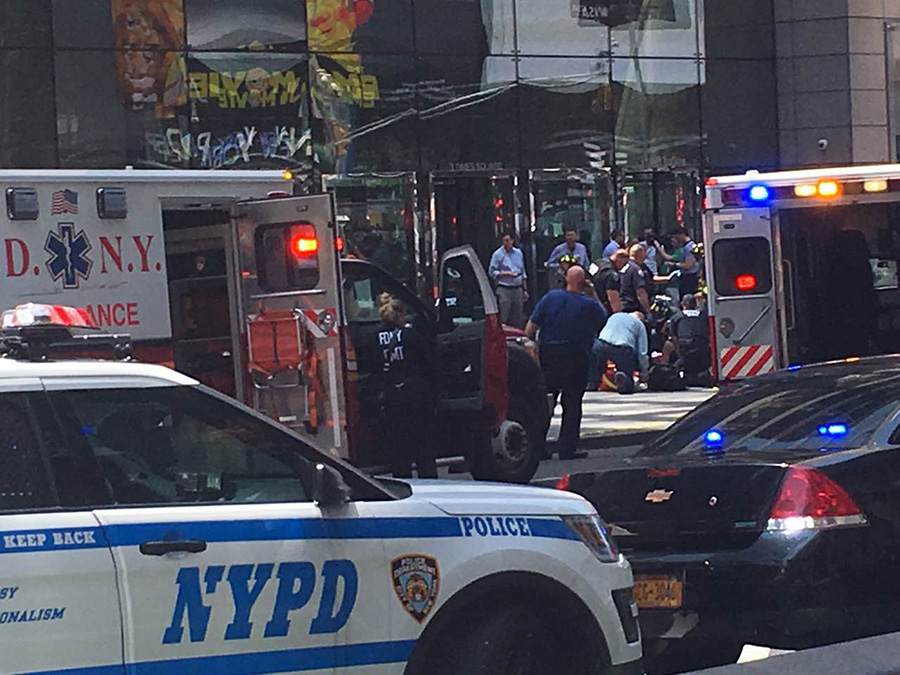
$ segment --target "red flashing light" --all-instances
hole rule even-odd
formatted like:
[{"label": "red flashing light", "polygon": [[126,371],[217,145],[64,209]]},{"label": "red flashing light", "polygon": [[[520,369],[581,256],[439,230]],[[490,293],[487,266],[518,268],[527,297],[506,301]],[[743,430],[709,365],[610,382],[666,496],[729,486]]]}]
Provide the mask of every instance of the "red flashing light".
[{"label": "red flashing light", "polygon": [[832,518],[862,515],[861,510],[847,492],[827,476],[813,469],[796,467],[788,470],[771,512],[770,519],[782,519],[802,517],[821,518]]},{"label": "red flashing light", "polygon": [[292,247],[295,253],[299,255],[307,255],[317,253],[319,246],[317,238],[301,237],[296,237],[292,243]]},{"label": "red flashing light", "polygon": [[735,279],[735,285],[738,290],[743,291],[751,291],[757,288],[757,278],[751,274],[746,274],[740,275]]},{"label": "red flashing light", "polygon": [[715,178],[708,178],[706,182],[706,186],[714,186],[718,185],[718,180]]},{"label": "red flashing light", "polygon": [[2,313],[2,328],[11,328],[33,326],[57,326],[87,328],[98,328],[85,309],[58,305],[54,305],[27,303]]},{"label": "red flashing light", "polygon": [[343,237],[337,237],[335,240],[335,247],[338,253],[343,253],[345,246],[345,241]]},{"label": "red flashing light", "polygon": [[571,474],[567,474],[560,478],[554,486],[556,490],[570,491],[571,487]]}]

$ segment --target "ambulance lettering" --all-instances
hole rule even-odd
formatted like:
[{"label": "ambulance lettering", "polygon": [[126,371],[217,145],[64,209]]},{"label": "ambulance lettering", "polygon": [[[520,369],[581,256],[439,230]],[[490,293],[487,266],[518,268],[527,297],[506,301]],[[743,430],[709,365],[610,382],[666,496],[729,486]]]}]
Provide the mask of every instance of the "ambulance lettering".
[{"label": "ambulance lettering", "polygon": [[488,517],[460,517],[460,523],[465,537],[529,537],[533,536],[527,519],[522,517],[492,516]]},{"label": "ambulance lettering", "polygon": [[[180,644],[184,638],[186,621],[189,642],[205,642],[212,612],[218,606],[233,606],[232,619],[225,629],[223,639],[228,640],[250,639],[255,624],[250,620],[252,610],[267,587],[274,587],[274,601],[270,618],[262,629],[264,638],[286,637],[298,617],[294,614],[309,605],[318,585],[321,589],[315,617],[305,616],[304,628],[310,635],[336,633],[347,624],[354,608],[358,591],[358,572],[351,560],[326,560],[321,569],[321,584],[317,584],[316,566],[306,561],[275,563],[210,566],[206,568],[186,567],[180,569],[175,580],[178,589],[171,622],[162,635],[162,644]],[[221,598],[220,588],[227,586],[232,602],[205,603],[211,596]]]}]

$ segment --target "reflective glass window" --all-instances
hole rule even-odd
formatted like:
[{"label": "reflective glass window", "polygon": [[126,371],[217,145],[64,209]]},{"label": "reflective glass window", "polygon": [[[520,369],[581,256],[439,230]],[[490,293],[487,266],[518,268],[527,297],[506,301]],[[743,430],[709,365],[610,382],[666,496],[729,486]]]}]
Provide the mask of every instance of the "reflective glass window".
[{"label": "reflective glass window", "polygon": [[750,3],[745,0],[717,0],[704,3],[705,53],[706,58],[774,58],[774,35],[773,0],[756,0]]},{"label": "reflective glass window", "polygon": [[468,58],[434,57],[420,58],[418,66],[418,102],[421,118],[422,159],[425,166],[437,170],[487,171],[517,165],[518,141],[516,121],[515,61],[506,57]]},{"label": "reflective glass window", "polygon": [[700,166],[701,162],[699,83],[698,61],[694,60],[654,59],[614,59],[613,64],[613,100],[615,108],[615,138],[617,161],[624,161],[631,168]]},{"label": "reflective glass window", "polygon": [[610,63],[608,59],[522,58],[520,64],[520,78],[519,99],[523,162],[527,166],[537,168],[580,167],[606,167],[611,152],[614,117],[613,91],[610,85]]},{"label": "reflective glass window", "polygon": [[412,57],[348,54],[313,54],[310,58],[310,81],[312,100],[315,161],[324,173],[350,173],[415,169],[418,161],[417,154],[414,63]]},{"label": "reflective glass window", "polygon": [[456,55],[513,54],[515,50],[515,29],[513,0],[494,0],[487,2],[480,0],[415,0],[415,23],[416,51],[420,54],[438,53]]},{"label": "reflective glass window", "polygon": [[185,5],[187,20],[187,40],[192,50],[209,50],[220,51],[237,49],[287,51],[302,49],[306,40],[305,4],[298,0],[259,0],[249,3],[244,0],[186,0]]},{"label": "reflective glass window", "polygon": [[45,47],[49,46],[51,35],[51,13],[49,0],[6,0],[0,4],[0,48],[21,47]]},{"label": "reflective glass window", "polygon": [[0,55],[0,91],[4,92],[0,100],[0,166],[12,168],[30,168],[53,167],[56,163],[53,77],[51,52],[42,50],[1,50]]},{"label": "reflective glass window", "polygon": [[614,11],[611,17],[608,11],[609,3],[596,0],[515,0],[518,50],[521,54],[531,56],[555,55],[607,57],[610,47],[609,38],[610,26],[620,20],[620,14]]},{"label": "reflective glass window", "polygon": [[309,49],[314,52],[321,53],[359,54],[364,53],[390,53],[413,52],[412,0],[394,0],[390,2],[378,0],[306,0]]},{"label": "reflective glass window", "polygon": [[613,57],[674,58],[693,58],[703,56],[704,50],[703,14],[698,9],[698,0],[646,0],[635,3],[640,5],[611,29],[610,42]]}]

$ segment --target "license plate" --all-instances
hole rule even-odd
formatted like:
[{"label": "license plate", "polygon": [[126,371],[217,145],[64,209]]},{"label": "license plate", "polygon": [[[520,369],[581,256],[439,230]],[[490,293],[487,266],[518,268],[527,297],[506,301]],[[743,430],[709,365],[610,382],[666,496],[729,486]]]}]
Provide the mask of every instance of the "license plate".
[{"label": "license plate", "polygon": [[672,576],[660,575],[656,576],[648,575],[646,576],[637,576],[634,583],[633,596],[639,608],[664,608],[668,609],[681,607],[683,602],[683,581]]}]

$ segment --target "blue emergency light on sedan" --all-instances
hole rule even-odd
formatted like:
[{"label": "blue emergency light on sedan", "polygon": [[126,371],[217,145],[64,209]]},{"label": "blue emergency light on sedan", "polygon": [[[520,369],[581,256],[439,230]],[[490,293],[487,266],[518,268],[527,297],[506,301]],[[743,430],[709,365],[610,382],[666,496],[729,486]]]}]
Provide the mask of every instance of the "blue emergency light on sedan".
[{"label": "blue emergency light on sedan", "polygon": [[835,424],[822,425],[818,427],[818,431],[819,435],[834,438],[846,436],[849,430],[846,424],[835,423]]}]

